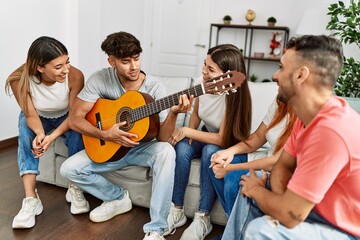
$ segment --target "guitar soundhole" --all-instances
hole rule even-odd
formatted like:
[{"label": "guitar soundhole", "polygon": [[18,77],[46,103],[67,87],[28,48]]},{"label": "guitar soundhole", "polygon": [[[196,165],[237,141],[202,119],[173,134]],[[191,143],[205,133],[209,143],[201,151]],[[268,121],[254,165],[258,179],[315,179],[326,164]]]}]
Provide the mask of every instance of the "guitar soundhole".
[{"label": "guitar soundhole", "polygon": [[116,121],[117,123],[124,122],[125,120],[126,124],[121,127],[122,130],[127,131],[131,129],[133,127],[134,123],[132,122],[131,113],[131,108],[127,107],[123,107],[125,108],[120,109],[118,113],[117,114]]}]

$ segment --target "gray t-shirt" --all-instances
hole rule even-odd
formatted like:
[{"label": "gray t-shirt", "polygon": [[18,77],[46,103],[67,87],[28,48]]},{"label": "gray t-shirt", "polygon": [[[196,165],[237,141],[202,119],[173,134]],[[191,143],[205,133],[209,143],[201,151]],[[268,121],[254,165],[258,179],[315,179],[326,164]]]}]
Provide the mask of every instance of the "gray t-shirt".
[{"label": "gray t-shirt", "polygon": [[[118,79],[115,68],[109,67],[110,68],[105,68],[93,73],[87,81],[84,87],[77,96],[84,101],[94,103],[100,98],[115,100],[122,96],[126,92]],[[161,98],[166,97],[166,90],[163,84],[151,77],[146,76],[146,77],[142,85],[138,91],[149,94],[155,101]],[[168,113],[168,110],[165,110],[161,112],[160,111],[159,116],[160,122],[164,121]]]}]

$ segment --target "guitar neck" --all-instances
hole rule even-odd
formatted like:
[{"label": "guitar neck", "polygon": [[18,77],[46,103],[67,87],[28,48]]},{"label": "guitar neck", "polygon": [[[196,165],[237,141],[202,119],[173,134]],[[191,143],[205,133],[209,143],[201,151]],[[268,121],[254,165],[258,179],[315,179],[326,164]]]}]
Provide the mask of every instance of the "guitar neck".
[{"label": "guitar neck", "polygon": [[196,97],[203,95],[205,92],[203,84],[199,84],[192,87],[184,90],[173,94],[169,96],[162,98],[150,103],[132,110],[131,115],[131,122],[135,122],[139,120],[152,115],[158,113],[175,105],[179,105],[179,96],[186,94],[189,99],[192,94],[195,98]]}]

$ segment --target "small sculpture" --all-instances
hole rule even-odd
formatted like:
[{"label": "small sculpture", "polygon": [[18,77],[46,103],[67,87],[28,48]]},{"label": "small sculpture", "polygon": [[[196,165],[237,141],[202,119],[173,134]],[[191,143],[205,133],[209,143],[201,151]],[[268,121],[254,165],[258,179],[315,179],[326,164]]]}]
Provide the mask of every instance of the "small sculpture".
[{"label": "small sculpture", "polygon": [[278,32],[274,32],[270,44],[270,50],[271,48],[270,56],[273,57],[279,57],[279,56],[281,53],[281,45],[282,37],[280,33]]},{"label": "small sculpture", "polygon": [[256,15],[256,14],[253,10],[249,9],[246,14],[245,16],[246,20],[250,23],[248,24],[251,25],[251,22],[255,19]]}]

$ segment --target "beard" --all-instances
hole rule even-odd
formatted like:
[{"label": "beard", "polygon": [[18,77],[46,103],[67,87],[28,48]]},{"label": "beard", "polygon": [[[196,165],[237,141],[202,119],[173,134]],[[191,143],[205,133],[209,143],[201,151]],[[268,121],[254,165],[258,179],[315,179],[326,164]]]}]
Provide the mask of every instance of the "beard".
[{"label": "beard", "polygon": [[288,103],[288,99],[287,95],[282,92],[280,92],[280,88],[277,96],[277,98],[278,100],[286,104]]},{"label": "beard", "polygon": [[286,104],[288,104],[289,100],[295,95],[294,88],[295,90],[293,78],[293,74],[290,74],[288,78],[289,83],[290,81],[290,86],[286,87],[283,87],[279,86],[278,91],[277,99],[282,102]]}]

